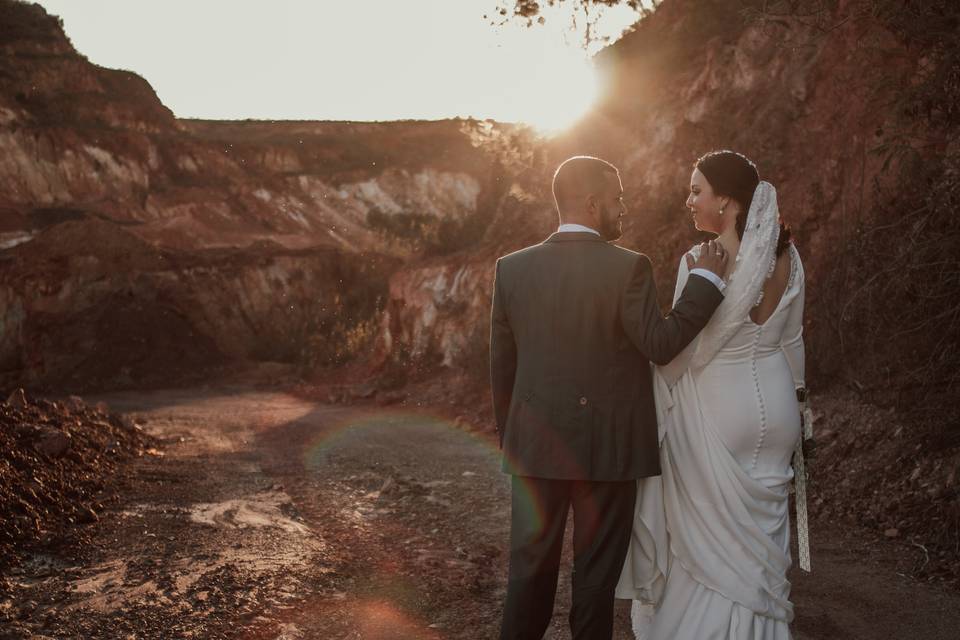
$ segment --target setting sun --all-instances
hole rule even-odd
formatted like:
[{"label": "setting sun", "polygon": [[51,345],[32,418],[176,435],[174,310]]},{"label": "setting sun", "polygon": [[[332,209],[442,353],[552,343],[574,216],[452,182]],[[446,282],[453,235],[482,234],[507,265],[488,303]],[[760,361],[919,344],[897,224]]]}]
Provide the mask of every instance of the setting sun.
[{"label": "setting sun", "polygon": [[560,49],[554,56],[544,60],[531,79],[530,90],[525,97],[528,102],[524,105],[518,105],[522,114],[519,119],[546,133],[562,130],[572,125],[589,110],[598,97],[599,87],[596,71],[591,63],[580,52]]}]

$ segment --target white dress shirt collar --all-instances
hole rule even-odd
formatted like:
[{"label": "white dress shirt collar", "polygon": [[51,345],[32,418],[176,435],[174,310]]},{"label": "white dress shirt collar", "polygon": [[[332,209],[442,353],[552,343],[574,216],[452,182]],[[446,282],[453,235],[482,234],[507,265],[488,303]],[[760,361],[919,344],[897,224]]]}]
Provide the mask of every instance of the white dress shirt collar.
[{"label": "white dress shirt collar", "polygon": [[599,236],[600,234],[599,232],[589,227],[583,225],[572,223],[566,223],[560,225],[557,230],[557,232],[586,232],[593,233]]}]

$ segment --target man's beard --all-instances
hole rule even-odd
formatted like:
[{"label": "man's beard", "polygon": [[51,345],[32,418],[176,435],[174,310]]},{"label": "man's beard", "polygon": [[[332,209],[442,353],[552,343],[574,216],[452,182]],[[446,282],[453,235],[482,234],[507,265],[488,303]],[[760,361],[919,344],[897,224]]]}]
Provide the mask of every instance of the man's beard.
[{"label": "man's beard", "polygon": [[618,239],[622,236],[622,232],[619,215],[615,216],[611,216],[608,208],[604,207],[601,212],[600,220],[601,222],[601,228],[598,230],[606,241],[614,241]]}]

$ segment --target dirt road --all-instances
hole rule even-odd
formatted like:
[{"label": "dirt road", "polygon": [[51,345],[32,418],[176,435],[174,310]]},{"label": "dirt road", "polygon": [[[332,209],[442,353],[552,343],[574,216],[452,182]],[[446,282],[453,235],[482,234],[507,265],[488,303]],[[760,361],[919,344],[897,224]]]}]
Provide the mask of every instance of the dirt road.
[{"label": "dirt road", "polygon": [[[426,408],[350,408],[319,405],[284,393],[238,388],[200,391],[133,392],[102,397],[114,410],[136,414],[147,431],[164,441],[166,456],[139,459],[133,471],[119,479],[122,498],[94,526],[92,545],[34,557],[14,579],[14,591],[0,606],[17,623],[0,632],[2,638],[51,638],[438,639],[484,639],[496,637],[504,591],[509,513],[509,483],[499,471],[497,450],[489,438]],[[850,535],[815,530],[814,575],[794,574],[795,634],[799,640],[857,638],[960,639],[960,594],[926,586],[896,573],[878,550],[858,546]],[[564,639],[569,587],[564,578],[549,639]],[[629,639],[629,603],[618,603],[617,639]]]}]

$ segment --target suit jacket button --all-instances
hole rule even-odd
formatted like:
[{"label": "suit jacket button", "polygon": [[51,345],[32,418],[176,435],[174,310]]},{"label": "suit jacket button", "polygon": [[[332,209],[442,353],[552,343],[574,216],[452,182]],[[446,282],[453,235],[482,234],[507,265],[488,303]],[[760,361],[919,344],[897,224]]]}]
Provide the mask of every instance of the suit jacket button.
[{"label": "suit jacket button", "polygon": [[587,405],[588,401],[586,397],[581,397],[579,400],[580,405],[583,406]]}]

